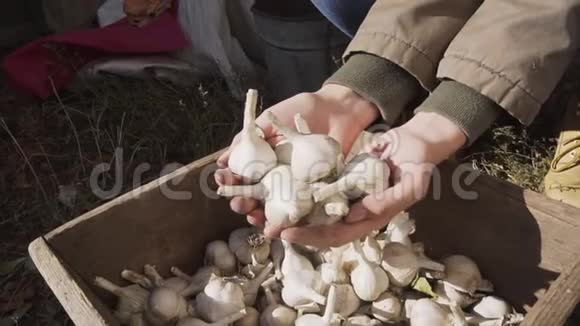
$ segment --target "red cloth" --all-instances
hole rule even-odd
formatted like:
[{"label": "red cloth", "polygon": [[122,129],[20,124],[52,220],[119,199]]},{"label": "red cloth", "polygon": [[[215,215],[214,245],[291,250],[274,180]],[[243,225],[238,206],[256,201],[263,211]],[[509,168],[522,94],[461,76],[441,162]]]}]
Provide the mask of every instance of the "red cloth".
[{"label": "red cloth", "polygon": [[140,28],[131,26],[125,18],[116,23],[103,28],[89,29],[68,32],[58,35],[49,36],[32,42],[5,57],[2,63],[9,84],[26,93],[44,98],[48,97],[53,94],[52,82],[57,90],[62,88],[75,77],[77,70],[90,61],[113,54],[150,54],[172,52],[187,46],[187,39],[180,27],[174,11],[168,11],[158,17],[148,25]]}]

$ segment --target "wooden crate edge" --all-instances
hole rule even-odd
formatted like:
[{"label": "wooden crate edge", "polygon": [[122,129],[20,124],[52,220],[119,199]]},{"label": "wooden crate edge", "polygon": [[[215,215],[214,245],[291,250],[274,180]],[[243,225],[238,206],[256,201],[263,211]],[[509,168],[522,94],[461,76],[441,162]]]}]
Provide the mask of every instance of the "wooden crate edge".
[{"label": "wooden crate edge", "polygon": [[31,258],[38,270],[69,316],[76,325],[99,326],[112,326],[106,322],[72,275],[68,271],[61,261],[51,249],[46,241],[42,236],[29,243],[28,251]]}]

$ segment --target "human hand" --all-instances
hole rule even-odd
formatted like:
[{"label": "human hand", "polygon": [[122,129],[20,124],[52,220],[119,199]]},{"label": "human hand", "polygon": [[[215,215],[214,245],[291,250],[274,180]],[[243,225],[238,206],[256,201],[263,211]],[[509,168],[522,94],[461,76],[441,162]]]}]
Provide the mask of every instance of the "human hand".
[{"label": "human hand", "polygon": [[[307,123],[313,133],[326,134],[338,141],[341,145],[344,153],[346,154],[360,133],[372,123],[378,116],[378,111],[373,104],[365,100],[348,88],[338,85],[326,85],[316,92],[299,94],[268,109],[285,125],[294,128],[294,116],[300,113]],[[240,214],[247,214],[248,223],[261,226],[265,224],[264,212],[257,201],[253,199],[238,197],[233,197],[230,203],[232,210]],[[230,184],[241,184],[241,179],[230,171],[227,166],[229,155],[239,140],[239,134],[234,139],[229,149],[218,159],[217,163],[220,168],[215,174],[216,181],[219,185]],[[257,125],[261,128],[267,141],[273,146],[281,139],[280,135],[263,113],[256,120]],[[266,226],[264,233],[269,236],[278,236],[281,230],[270,228]]]},{"label": "human hand", "polygon": [[448,119],[435,113],[420,113],[400,127],[391,130],[383,134],[368,148],[369,152],[386,161],[391,169],[391,186],[382,192],[367,196],[352,206],[350,214],[342,221],[331,225],[295,227],[287,228],[281,232],[280,237],[294,243],[313,246],[321,248],[328,247],[335,247],[361,238],[373,230],[381,228],[387,224],[392,217],[424,198],[429,188],[433,170],[437,164],[446,159],[464,145],[466,138],[463,132]]}]

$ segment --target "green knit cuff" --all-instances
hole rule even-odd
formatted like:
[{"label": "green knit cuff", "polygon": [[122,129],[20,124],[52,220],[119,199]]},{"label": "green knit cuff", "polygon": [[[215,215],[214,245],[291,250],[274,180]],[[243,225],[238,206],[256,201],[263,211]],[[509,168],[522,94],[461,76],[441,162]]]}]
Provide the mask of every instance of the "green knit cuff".
[{"label": "green knit cuff", "polygon": [[467,145],[470,145],[489,128],[502,111],[501,107],[490,99],[467,86],[458,82],[451,80],[444,80],[432,93],[414,112],[434,112],[442,115],[449,119],[459,127],[464,132],[467,137]]},{"label": "green knit cuff", "polygon": [[338,84],[350,88],[364,98],[377,106],[383,118],[388,125],[393,125],[401,113],[414,99],[420,93],[420,86],[417,80],[410,74],[402,68],[386,59],[371,54],[363,53],[356,53],[349,57],[345,64],[326,81],[325,84]]}]

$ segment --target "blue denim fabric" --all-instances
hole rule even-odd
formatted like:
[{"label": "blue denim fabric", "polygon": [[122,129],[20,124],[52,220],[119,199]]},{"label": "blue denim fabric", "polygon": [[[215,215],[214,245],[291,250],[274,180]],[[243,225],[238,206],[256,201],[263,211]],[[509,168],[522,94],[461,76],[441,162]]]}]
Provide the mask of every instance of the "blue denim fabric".
[{"label": "blue denim fabric", "polygon": [[376,0],[311,0],[321,13],[339,29],[351,38],[353,37],[375,1]]}]

